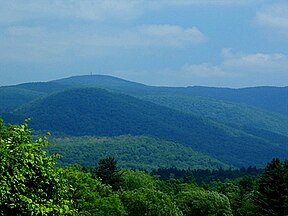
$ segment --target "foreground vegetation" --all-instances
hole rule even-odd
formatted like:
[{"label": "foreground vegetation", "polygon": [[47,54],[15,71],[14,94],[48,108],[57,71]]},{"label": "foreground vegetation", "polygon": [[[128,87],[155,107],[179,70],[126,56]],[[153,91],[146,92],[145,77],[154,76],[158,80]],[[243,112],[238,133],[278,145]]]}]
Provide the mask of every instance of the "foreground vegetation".
[{"label": "foreground vegetation", "polygon": [[[43,149],[48,143],[46,138],[39,138],[33,142],[31,138],[31,129],[27,128],[27,123],[6,127],[0,119],[0,215],[115,215],[172,215],[195,215],[199,216],[214,215],[278,215],[283,216],[288,214],[288,160],[282,162],[278,159],[274,159],[269,163],[261,174],[254,168],[243,169],[238,171],[229,170],[209,171],[198,171],[171,169],[159,169],[150,173],[134,170],[118,170],[117,161],[112,157],[103,158],[93,167],[82,167],[78,165],[62,168],[56,167],[55,155],[47,155]],[[199,177],[209,175],[213,177],[208,179]]]}]

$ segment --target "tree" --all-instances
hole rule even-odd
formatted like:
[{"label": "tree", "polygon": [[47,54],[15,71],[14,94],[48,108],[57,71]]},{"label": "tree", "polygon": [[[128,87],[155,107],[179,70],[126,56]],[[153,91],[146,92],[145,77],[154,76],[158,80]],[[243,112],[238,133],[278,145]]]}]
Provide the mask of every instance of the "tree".
[{"label": "tree", "polygon": [[101,180],[92,177],[92,174],[88,172],[83,172],[80,167],[75,166],[64,169],[64,177],[68,179],[69,184],[73,186],[74,189],[73,194],[73,204],[78,210],[79,215],[84,215],[111,216],[119,216],[126,215],[126,213],[119,197],[116,193],[113,193],[110,185],[101,184]]},{"label": "tree", "polygon": [[269,162],[265,168],[263,175],[260,177],[259,181],[258,194],[255,199],[255,202],[258,208],[259,215],[267,216],[274,215],[280,216],[284,216],[288,214],[287,203],[288,192],[287,165],[287,160],[282,164],[278,158],[274,158],[271,162]]},{"label": "tree", "polygon": [[118,192],[125,209],[129,216],[181,216],[183,215],[170,196],[160,191],[142,188],[142,189],[130,191],[125,191],[121,190]]},{"label": "tree", "polygon": [[141,188],[152,189],[152,190],[156,188],[156,180],[150,175],[149,174],[142,171],[137,171],[127,170],[125,171],[124,171],[121,177],[121,188],[124,190],[130,190],[128,191],[136,190]]},{"label": "tree", "polygon": [[191,216],[197,215],[198,216],[232,216],[232,212],[228,198],[226,196],[216,192],[205,191],[205,190],[199,188],[197,189],[189,190],[185,190],[176,195],[176,199],[177,205],[182,211],[184,215]]},{"label": "tree", "polygon": [[120,176],[121,176],[120,172],[117,167],[117,162],[115,158],[108,156],[110,157],[104,158],[99,160],[98,165],[95,170],[95,173],[97,177],[101,178],[101,179],[103,183],[111,185],[113,190],[118,190],[120,186]]},{"label": "tree", "polygon": [[49,144],[46,138],[39,138],[33,142],[31,138],[31,129],[28,128],[26,120],[22,125],[15,125],[5,126],[2,120],[0,120],[0,154],[1,158],[0,163],[0,215],[69,215],[76,212],[71,208],[72,204],[70,195],[71,189],[68,185],[66,180],[61,178],[62,170],[55,167],[55,161],[53,156],[48,156],[42,148]]}]

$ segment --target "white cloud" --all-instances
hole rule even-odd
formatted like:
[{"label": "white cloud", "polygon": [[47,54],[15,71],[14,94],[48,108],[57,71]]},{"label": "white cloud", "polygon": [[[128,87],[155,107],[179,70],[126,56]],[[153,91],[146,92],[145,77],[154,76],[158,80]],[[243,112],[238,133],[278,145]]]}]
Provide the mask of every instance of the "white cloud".
[{"label": "white cloud", "polygon": [[192,46],[205,42],[206,38],[203,33],[199,31],[196,27],[184,28],[180,26],[170,25],[147,25],[125,29],[112,29],[104,31],[97,28],[87,28],[77,25],[71,26],[65,28],[60,31],[53,28],[51,29],[39,26],[11,26],[7,27],[4,34],[0,35],[0,59],[8,61],[27,61],[31,62],[60,61],[71,56],[84,58],[85,57],[95,57],[109,55],[113,55],[115,50],[126,49],[158,49],[159,47],[176,48],[180,49]]},{"label": "white cloud", "polygon": [[240,55],[242,54],[233,54],[231,51],[229,58],[224,59],[222,63],[222,68],[226,70],[235,71],[242,71],[242,73],[256,73],[260,75],[263,74],[272,74],[276,75],[279,74],[283,74],[288,76],[288,56],[280,53],[259,53]]},{"label": "white cloud", "polygon": [[247,54],[235,53],[230,49],[223,49],[222,52],[223,60],[218,64],[211,64],[207,63],[197,64],[185,64],[178,72],[165,70],[165,73],[168,73],[170,82],[164,84],[175,86],[188,85],[200,85],[225,87],[236,87],[259,86],[268,85],[287,86],[288,82],[288,56],[280,53],[259,53]]},{"label": "white cloud", "polygon": [[29,0],[13,0],[9,1],[1,0],[0,17],[0,22],[16,22],[28,20],[39,19],[47,19],[51,18],[56,19],[69,19],[92,20],[103,20],[109,18],[115,20],[119,20],[131,19],[136,17],[140,14],[142,10],[139,6],[139,3],[136,1],[118,0],[104,0],[106,1],[98,0],[83,0],[79,1],[73,0],[43,0],[39,1]]},{"label": "white cloud", "polygon": [[160,45],[176,47],[182,47],[197,44],[204,42],[206,38],[203,33],[199,31],[196,27],[187,28],[183,28],[179,26],[171,25],[146,25],[139,28],[138,29],[138,30],[140,34],[143,39],[143,41],[150,45]]},{"label": "white cloud", "polygon": [[288,28],[288,3],[283,3],[279,4],[275,4],[267,6],[258,11],[256,15],[256,22],[260,25],[276,28]]},{"label": "white cloud", "polygon": [[198,65],[191,64],[187,64],[183,66],[182,71],[184,72],[185,76],[197,77],[202,78],[215,78],[215,77],[219,78],[223,77],[222,78],[229,76],[230,74],[223,70],[220,66],[208,64],[209,63],[205,63],[201,64],[196,64]]},{"label": "white cloud", "polygon": [[182,7],[199,5],[212,6],[218,5],[221,6],[230,6],[249,5],[265,1],[263,0],[160,0],[156,1],[150,0],[80,0],[43,0],[39,1],[31,0],[0,0],[1,7],[0,8],[0,23],[21,22],[29,20],[54,19],[61,19],[59,20],[71,19],[93,21],[113,20],[115,22],[122,20],[129,20],[137,18],[147,11],[158,9],[163,9],[169,7]]},{"label": "white cloud", "polygon": [[284,35],[288,36],[288,3],[286,2],[287,3],[282,3],[272,4],[262,8],[262,9],[258,11],[254,20],[254,22],[258,25],[263,27],[270,28],[275,31],[275,30]]}]

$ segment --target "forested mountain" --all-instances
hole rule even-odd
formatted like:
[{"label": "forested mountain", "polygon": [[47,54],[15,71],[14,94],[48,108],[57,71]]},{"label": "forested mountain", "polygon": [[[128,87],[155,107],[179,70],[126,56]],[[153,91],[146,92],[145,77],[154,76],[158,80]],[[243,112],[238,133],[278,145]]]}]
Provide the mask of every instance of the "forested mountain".
[{"label": "forested mountain", "polygon": [[198,87],[189,87],[189,92],[193,95],[208,97],[228,101],[247,104],[270,111],[284,114],[288,115],[288,87],[256,87],[236,89],[222,88]]},{"label": "forested mountain", "polygon": [[6,112],[10,112],[16,108],[24,104],[42,96],[42,93],[37,91],[32,91],[32,90],[15,87],[9,87],[0,87],[0,113]]},{"label": "forested mountain", "polygon": [[[20,84],[12,87],[17,89],[16,95],[20,93],[24,89],[39,93],[50,93],[60,91],[71,88],[88,87],[93,87],[106,89],[112,91],[126,94],[134,96],[160,95],[164,94],[200,96],[210,99],[213,98],[217,100],[227,101],[246,104],[266,110],[288,115],[288,87],[256,87],[235,89],[227,88],[202,87],[198,86],[188,87],[161,87],[149,86],[138,83],[125,80],[111,76],[101,75],[87,75],[85,76],[78,76],[47,82],[40,82]],[[2,92],[4,87],[0,87],[0,97],[2,101],[5,93]],[[5,104],[1,104],[0,110],[2,110]]]},{"label": "forested mountain", "polygon": [[160,95],[149,95],[142,97],[142,99],[183,112],[189,114],[215,120],[243,130],[248,130],[257,128],[264,131],[268,131],[286,136],[288,136],[288,116],[282,115],[278,113],[271,112],[260,109],[248,105],[213,99],[200,96],[183,95],[171,94],[164,94]]},{"label": "forested mountain", "polygon": [[31,126],[37,130],[56,132],[63,135],[81,136],[85,135],[94,136],[144,135],[172,141],[188,146],[197,151],[236,167],[252,165],[262,166],[273,157],[288,158],[287,144],[288,136],[288,118],[286,114],[287,102],[287,88],[267,87],[236,89],[200,87],[174,88],[170,87],[153,87],[113,77],[100,75],[73,77],[49,82],[35,83],[27,83],[14,86],[0,87],[0,114],[7,122],[18,123],[28,117],[32,117]]},{"label": "forested mountain", "polygon": [[287,157],[286,144],[280,138],[274,142],[268,139],[250,134],[223,124],[191,115],[135,98],[130,96],[108,92],[109,91],[93,88],[85,88],[81,89],[73,89],[54,94],[35,101],[16,110],[13,114],[22,115],[26,118],[32,117],[31,126],[36,129],[63,133],[64,134],[80,136],[86,135],[107,136],[116,136],[128,134],[135,135],[146,135],[158,137],[162,139],[171,140],[191,147],[195,150],[202,152],[211,156],[223,162],[238,167],[252,165],[260,166],[275,156],[282,158]]},{"label": "forested mountain", "polygon": [[174,94],[206,97],[215,99],[246,104],[270,111],[288,115],[288,87],[256,87],[235,89],[227,88],[203,87],[198,86],[188,87],[157,87],[149,86],[109,76],[97,75],[93,76],[84,76],[74,77],[58,80],[53,82],[64,85],[78,87],[98,87],[106,89],[115,90],[128,94],[141,95],[154,94],[152,95],[167,94]]}]

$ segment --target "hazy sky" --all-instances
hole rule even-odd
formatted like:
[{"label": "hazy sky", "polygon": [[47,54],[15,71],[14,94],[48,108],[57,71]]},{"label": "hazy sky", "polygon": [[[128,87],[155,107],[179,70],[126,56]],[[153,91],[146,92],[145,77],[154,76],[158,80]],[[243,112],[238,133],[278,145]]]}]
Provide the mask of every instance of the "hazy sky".
[{"label": "hazy sky", "polygon": [[272,85],[279,86],[288,86],[288,1],[268,0],[146,0],[133,1],[129,0],[27,0],[0,0],[0,85],[7,85],[31,81],[45,81],[77,75],[98,74],[105,74],[143,83],[153,85],[186,86],[191,85],[237,87]]}]

